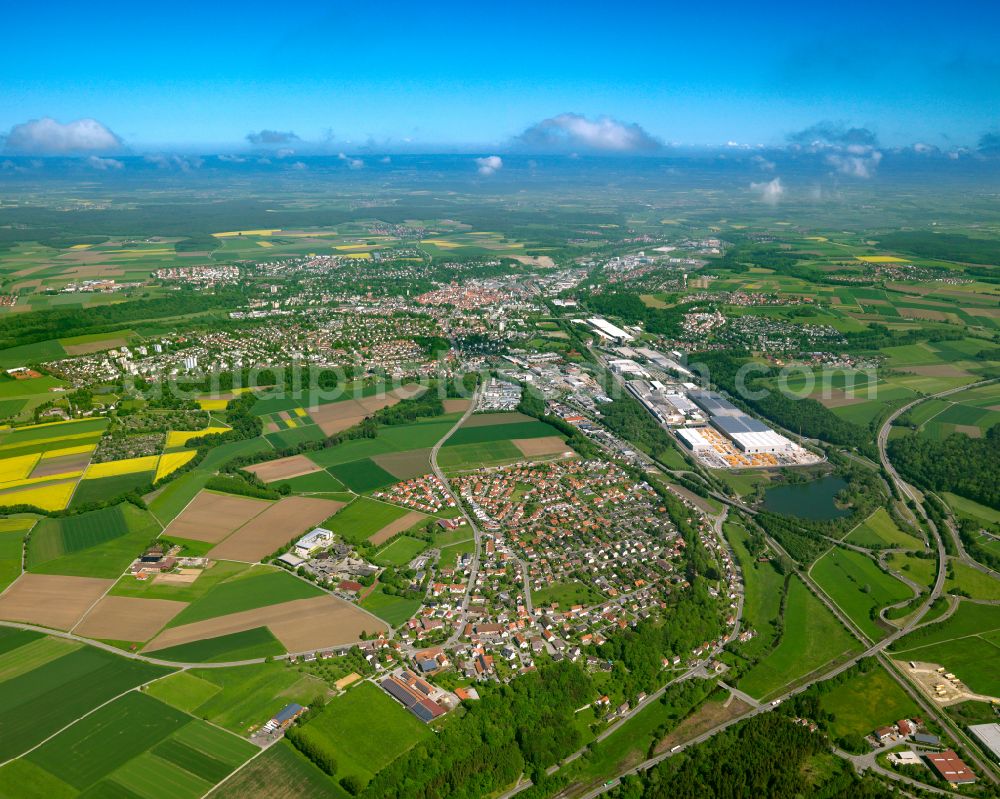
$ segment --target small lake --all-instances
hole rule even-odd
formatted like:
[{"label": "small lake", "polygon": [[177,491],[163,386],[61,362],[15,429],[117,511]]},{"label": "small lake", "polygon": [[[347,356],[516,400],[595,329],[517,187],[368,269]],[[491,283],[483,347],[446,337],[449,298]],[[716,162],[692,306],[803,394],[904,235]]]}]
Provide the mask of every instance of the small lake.
[{"label": "small lake", "polygon": [[849,515],[851,509],[842,509],[835,506],[834,497],[848,485],[841,477],[830,475],[804,483],[780,485],[765,492],[762,506],[765,510],[790,516],[819,521],[825,521]]}]

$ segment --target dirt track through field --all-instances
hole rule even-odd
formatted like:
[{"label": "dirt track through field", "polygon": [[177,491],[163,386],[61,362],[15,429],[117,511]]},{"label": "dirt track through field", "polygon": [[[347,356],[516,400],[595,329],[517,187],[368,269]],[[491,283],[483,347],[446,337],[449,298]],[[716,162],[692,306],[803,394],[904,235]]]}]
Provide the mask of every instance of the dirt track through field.
[{"label": "dirt track through field", "polygon": [[387,631],[387,625],[345,601],[329,595],[325,595],[242,612],[167,629],[157,636],[144,651],[149,653],[159,649],[265,626],[274,634],[289,652],[298,652],[346,644],[358,640],[361,632],[370,633]]},{"label": "dirt track through field", "polygon": [[512,439],[512,443],[526,456],[533,457],[566,453],[572,452],[572,448],[565,443],[559,436],[548,436],[546,437],[527,439]]},{"label": "dirt track through field", "polygon": [[76,634],[90,638],[140,642],[148,640],[154,635],[177,614],[186,607],[188,603],[169,600],[114,596],[105,596],[86,615],[74,630]]},{"label": "dirt track through field", "polygon": [[0,619],[27,623],[64,630],[72,628],[86,611],[114,584],[114,580],[83,577],[76,577],[25,573],[15,581],[0,599]]},{"label": "dirt track through field", "polygon": [[261,463],[246,467],[245,470],[254,474],[265,483],[296,477],[322,470],[322,468],[303,455],[295,455]]},{"label": "dirt track through field", "polygon": [[495,425],[519,423],[535,421],[533,417],[517,412],[497,412],[495,413],[481,413],[470,416],[463,425],[463,427],[470,428]]},{"label": "dirt track through field", "polygon": [[164,530],[164,536],[168,539],[173,536],[212,543],[219,543],[238,528],[266,510],[274,504],[270,501],[208,492],[203,490],[187,506]]},{"label": "dirt track through field", "polygon": [[322,522],[340,510],[347,503],[308,497],[290,497],[273,504],[216,546],[209,553],[210,558],[255,562],[271,554],[295,538],[307,532],[309,528]]},{"label": "dirt track through field", "polygon": [[409,529],[426,517],[426,515],[417,511],[412,511],[387,525],[368,538],[368,541],[374,545],[379,545],[389,540],[399,533]]}]

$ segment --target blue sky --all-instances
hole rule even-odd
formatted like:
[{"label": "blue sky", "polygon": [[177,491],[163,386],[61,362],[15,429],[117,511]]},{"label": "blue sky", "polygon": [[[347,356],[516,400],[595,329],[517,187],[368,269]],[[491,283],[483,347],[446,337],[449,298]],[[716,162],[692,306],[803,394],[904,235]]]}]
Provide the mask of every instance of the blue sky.
[{"label": "blue sky", "polygon": [[681,3],[533,2],[341,3],[181,2],[152,9],[148,3],[42,3],[9,5],[4,12],[4,47],[0,49],[0,134],[32,119],[95,119],[114,132],[125,148],[140,151],[163,148],[206,152],[251,149],[247,133],[263,130],[294,132],[300,152],[323,146],[348,149],[370,142],[375,149],[502,148],[531,126],[564,113],[632,122],[660,141],[700,145],[743,143],[781,144],[793,133],[825,119],[873,130],[883,147],[925,141],[941,146],[974,145],[982,134],[1000,126],[1000,3],[958,0],[946,4],[919,2],[762,3]]}]

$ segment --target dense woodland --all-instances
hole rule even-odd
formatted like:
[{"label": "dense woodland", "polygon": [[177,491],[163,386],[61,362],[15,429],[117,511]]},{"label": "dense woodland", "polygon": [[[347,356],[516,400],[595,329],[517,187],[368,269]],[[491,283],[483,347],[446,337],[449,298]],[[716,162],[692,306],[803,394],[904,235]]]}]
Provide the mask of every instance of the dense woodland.
[{"label": "dense woodland", "polygon": [[797,799],[807,795],[814,799],[886,799],[896,794],[872,779],[859,779],[847,764],[836,761],[814,768],[816,760],[827,757],[825,737],[774,713],[756,716],[684,752],[669,758],[640,776],[626,778],[609,796],[615,799],[744,799],[748,797],[767,797],[771,799]]},{"label": "dense woodland", "polygon": [[908,435],[889,440],[888,453],[894,465],[906,479],[922,487],[938,491],[948,491],[1000,510],[1000,423],[989,429],[983,439],[975,439],[959,433],[953,433],[943,440],[937,441],[918,435]]}]

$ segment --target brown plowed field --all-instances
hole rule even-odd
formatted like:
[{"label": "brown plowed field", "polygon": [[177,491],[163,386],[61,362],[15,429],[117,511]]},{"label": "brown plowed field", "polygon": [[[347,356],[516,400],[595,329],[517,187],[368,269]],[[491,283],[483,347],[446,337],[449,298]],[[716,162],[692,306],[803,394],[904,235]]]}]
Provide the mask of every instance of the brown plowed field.
[{"label": "brown plowed field", "polygon": [[144,651],[149,652],[177,645],[234,633],[266,625],[289,652],[298,652],[350,643],[358,640],[362,631],[369,633],[387,631],[387,625],[351,604],[329,595],[297,600],[170,628],[158,635]]},{"label": "brown plowed field", "polygon": [[516,423],[535,421],[533,417],[517,412],[498,412],[494,413],[481,413],[470,416],[462,426],[468,428],[501,424]]},{"label": "brown plowed field", "polygon": [[417,511],[412,511],[404,516],[387,525],[371,536],[367,540],[374,545],[380,545],[393,537],[399,533],[409,529],[426,517],[426,515]]},{"label": "brown plowed field", "polygon": [[273,505],[270,501],[209,492],[202,490],[188,505],[164,530],[164,536],[168,538],[173,536],[212,543],[220,542],[240,527]]},{"label": "brown plowed field", "polygon": [[214,559],[227,559],[252,562],[257,562],[336,513],[346,503],[308,497],[287,497],[273,504],[212,549],[208,556]]},{"label": "brown plowed field", "polygon": [[30,474],[30,478],[47,477],[55,475],[84,471],[91,459],[91,453],[80,453],[82,454],[60,456],[41,459]]},{"label": "brown plowed field", "polygon": [[431,472],[430,457],[430,448],[376,455],[371,458],[376,464],[400,480],[406,480],[424,475]]},{"label": "brown plowed field", "polygon": [[245,470],[254,474],[266,483],[284,479],[288,479],[322,470],[320,467],[303,455],[294,455],[288,457],[261,463],[245,467]]},{"label": "brown plowed field", "polygon": [[107,591],[115,581],[106,579],[25,573],[13,583],[0,599],[0,618],[64,630],[72,628],[93,603]]},{"label": "brown plowed field", "polygon": [[140,642],[151,638],[176,615],[186,607],[188,603],[169,600],[114,596],[104,596],[73,630],[76,634],[92,638]]},{"label": "brown plowed field", "polygon": [[567,453],[572,452],[572,448],[568,445],[558,436],[547,436],[544,437],[528,439],[512,439],[512,443],[526,456],[531,457]]}]

